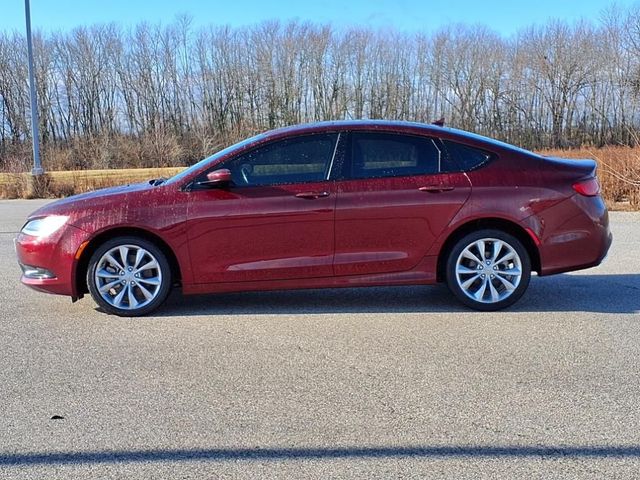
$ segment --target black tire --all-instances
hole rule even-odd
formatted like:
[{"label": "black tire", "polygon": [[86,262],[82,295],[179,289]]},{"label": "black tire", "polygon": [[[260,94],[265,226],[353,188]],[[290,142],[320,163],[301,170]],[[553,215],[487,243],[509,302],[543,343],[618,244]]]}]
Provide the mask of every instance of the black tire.
[{"label": "black tire", "polygon": [[[146,315],[155,310],[165,301],[169,293],[171,285],[171,269],[165,254],[153,243],[143,238],[132,236],[120,236],[107,241],[98,247],[91,257],[89,262],[86,281],[90,294],[101,309],[107,313],[120,316],[133,317]],[[142,251],[139,266],[146,267],[136,273],[135,265],[139,260],[133,256]],[[108,252],[112,252],[112,261],[103,258]],[[114,285],[103,293],[100,292],[100,288],[108,288],[107,284]],[[118,268],[114,268],[115,264],[124,266],[125,273]],[[103,277],[97,278],[96,273],[99,268],[102,273]],[[126,252],[127,259],[123,262],[121,253]],[[140,307],[130,306],[135,302],[140,302]],[[121,252],[120,246],[126,249]],[[147,297],[151,294],[152,298]]]},{"label": "black tire", "polygon": [[[490,229],[483,229],[468,234],[455,243],[448,255],[446,262],[446,280],[449,288],[452,292],[462,303],[471,308],[482,311],[494,311],[506,308],[521,298],[528,286],[531,274],[531,261],[527,250],[517,238],[500,230]],[[485,240],[485,255],[482,259],[482,265],[465,255],[479,257],[481,240]],[[505,253],[510,251],[503,246],[507,245],[517,256],[513,256],[511,261]],[[493,252],[494,244],[500,248],[497,258],[493,258]],[[507,273],[521,271],[519,282],[515,281],[518,276]],[[457,269],[460,260],[460,271],[465,273],[458,274]],[[500,262],[501,257],[506,257],[506,261]],[[506,285],[514,286],[517,283],[516,287],[512,289]],[[495,293],[499,294],[495,298],[491,298]],[[493,260],[499,260],[494,265]]]}]

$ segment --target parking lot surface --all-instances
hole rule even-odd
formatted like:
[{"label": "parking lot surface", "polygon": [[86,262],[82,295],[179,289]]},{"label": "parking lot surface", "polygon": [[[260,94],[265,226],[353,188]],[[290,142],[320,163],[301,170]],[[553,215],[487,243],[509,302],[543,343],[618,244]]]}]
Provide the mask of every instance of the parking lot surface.
[{"label": "parking lot surface", "polygon": [[608,259],[598,268],[550,277],[534,278],[523,299],[506,312],[480,313],[462,308],[444,286],[247,293],[189,297],[175,293],[156,315],[144,318],[119,318],[100,313],[89,296],[73,305],[68,298],[37,293],[21,285],[12,242],[25,217],[43,201],[1,201],[0,210],[0,478],[459,478],[639,478],[640,466],[640,213],[611,213],[614,242]]}]

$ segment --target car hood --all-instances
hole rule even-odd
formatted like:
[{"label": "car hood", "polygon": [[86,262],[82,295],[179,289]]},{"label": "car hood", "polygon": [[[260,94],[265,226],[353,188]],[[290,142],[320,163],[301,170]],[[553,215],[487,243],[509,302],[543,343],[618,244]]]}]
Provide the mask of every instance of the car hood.
[{"label": "car hood", "polygon": [[101,189],[72,196],[49,203],[31,213],[28,218],[40,217],[50,215],[70,215],[83,210],[90,206],[94,207],[100,204],[104,204],[117,201],[118,197],[155,188],[148,181],[143,183],[131,184]]}]

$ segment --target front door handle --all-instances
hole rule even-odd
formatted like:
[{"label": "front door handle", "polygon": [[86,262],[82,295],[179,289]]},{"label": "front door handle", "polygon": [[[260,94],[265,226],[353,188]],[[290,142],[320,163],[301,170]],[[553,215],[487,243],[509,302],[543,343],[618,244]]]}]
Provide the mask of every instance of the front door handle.
[{"label": "front door handle", "polygon": [[295,195],[297,198],[312,199],[317,199],[322,197],[326,197],[330,195],[330,193],[326,191],[323,191],[319,192],[304,192],[298,193]]},{"label": "front door handle", "polygon": [[441,193],[441,192],[454,190],[455,187],[447,185],[431,185],[429,186],[425,186],[419,187],[419,191],[423,192],[434,193]]}]

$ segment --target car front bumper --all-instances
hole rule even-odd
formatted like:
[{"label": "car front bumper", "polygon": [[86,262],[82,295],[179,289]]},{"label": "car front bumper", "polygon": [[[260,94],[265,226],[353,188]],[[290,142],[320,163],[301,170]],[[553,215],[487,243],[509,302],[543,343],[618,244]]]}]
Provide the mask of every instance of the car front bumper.
[{"label": "car front bumper", "polygon": [[23,270],[21,282],[25,285],[36,290],[55,294],[66,295],[76,298],[78,294],[75,279],[75,271],[77,259],[88,240],[88,234],[84,231],[70,225],[66,225],[53,234],[44,238],[40,238],[21,233],[14,241],[18,262]]}]

